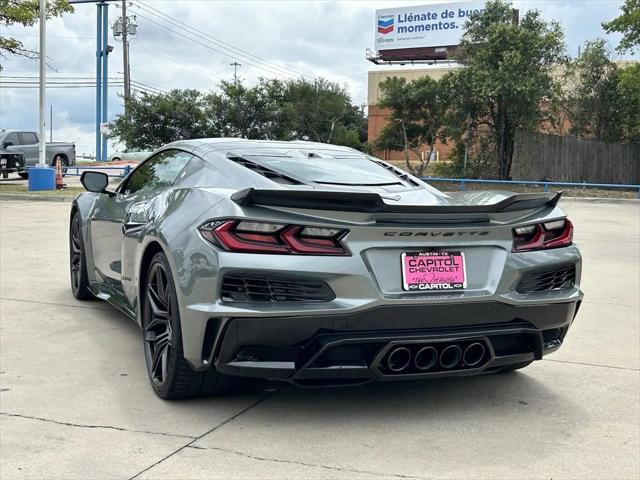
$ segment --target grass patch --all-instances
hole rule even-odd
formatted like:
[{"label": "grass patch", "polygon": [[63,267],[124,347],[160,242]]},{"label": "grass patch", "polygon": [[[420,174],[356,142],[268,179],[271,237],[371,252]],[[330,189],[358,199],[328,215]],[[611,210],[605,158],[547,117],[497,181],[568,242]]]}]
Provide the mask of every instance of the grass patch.
[{"label": "grass patch", "polygon": [[67,195],[74,196],[86,190],[82,187],[67,187],[62,189],[34,191],[29,191],[27,185],[11,184],[4,185],[0,185],[0,193],[20,194],[31,195],[56,196]]}]

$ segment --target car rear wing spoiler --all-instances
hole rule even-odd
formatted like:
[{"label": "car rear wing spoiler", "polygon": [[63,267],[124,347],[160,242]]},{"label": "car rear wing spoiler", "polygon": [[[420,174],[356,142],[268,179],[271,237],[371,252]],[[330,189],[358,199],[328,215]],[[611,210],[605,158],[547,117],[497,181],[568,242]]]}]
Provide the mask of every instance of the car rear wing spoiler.
[{"label": "car rear wing spoiler", "polygon": [[321,210],[328,210],[369,213],[398,213],[443,214],[481,213],[487,214],[552,207],[557,204],[563,192],[551,193],[531,193],[515,194],[493,204],[483,205],[395,205],[386,203],[380,195],[375,193],[331,191],[301,190],[272,190],[248,188],[232,194],[231,199],[240,206],[256,205]]}]

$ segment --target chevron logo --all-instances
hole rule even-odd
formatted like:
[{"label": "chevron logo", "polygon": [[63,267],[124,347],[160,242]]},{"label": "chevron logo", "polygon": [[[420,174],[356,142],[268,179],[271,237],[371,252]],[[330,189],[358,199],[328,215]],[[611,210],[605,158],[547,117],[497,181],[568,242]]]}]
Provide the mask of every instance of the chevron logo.
[{"label": "chevron logo", "polygon": [[394,18],[395,17],[391,16],[387,18],[378,18],[377,25],[377,29],[378,33],[385,35],[393,32],[394,28]]}]

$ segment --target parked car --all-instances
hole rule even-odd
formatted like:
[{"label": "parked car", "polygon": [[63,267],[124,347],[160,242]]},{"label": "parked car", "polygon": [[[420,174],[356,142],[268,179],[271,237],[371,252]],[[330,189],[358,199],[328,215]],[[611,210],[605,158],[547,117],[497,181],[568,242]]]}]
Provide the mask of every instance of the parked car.
[{"label": "parked car", "polygon": [[108,156],[108,161],[134,161],[139,162],[147,158],[154,151],[134,151],[124,150],[120,152],[115,152]]},{"label": "parked car", "polygon": [[304,386],[345,384],[495,373],[523,368],[560,347],[581,303],[581,255],[573,239],[573,225],[557,205],[561,193],[460,192],[448,195],[388,163],[349,148],[309,142],[252,141],[237,139],[202,139],[169,143],[139,165],[111,192],[106,173],[85,171],[80,179],[87,190],[74,200],[70,214],[70,267],[72,292],[77,299],[96,297],[109,301],[141,326],[148,378],[156,394],[165,399],[222,393],[234,377],[260,377]]},{"label": "parked car", "polygon": [[[21,154],[24,160],[24,167],[31,167],[36,165],[39,161],[39,140],[38,133],[33,131],[9,130],[2,130],[0,133],[0,146],[5,152]],[[73,165],[75,165],[75,144],[63,142],[47,142],[45,150],[45,160],[48,165],[55,166],[55,162],[59,159],[63,167]],[[25,170],[17,172],[23,178],[28,178],[28,172]]]},{"label": "parked car", "polygon": [[16,172],[23,172],[25,168],[24,165],[24,158],[22,154],[16,152],[12,152],[2,149],[0,144],[0,173],[3,178],[8,178],[9,173]]}]

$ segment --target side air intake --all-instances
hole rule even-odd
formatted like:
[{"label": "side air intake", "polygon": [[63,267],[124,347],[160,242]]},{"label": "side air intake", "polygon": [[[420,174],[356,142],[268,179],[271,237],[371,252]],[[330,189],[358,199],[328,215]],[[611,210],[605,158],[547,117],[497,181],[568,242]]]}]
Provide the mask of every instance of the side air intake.
[{"label": "side air intake", "polygon": [[528,293],[552,291],[565,289],[574,287],[575,281],[575,265],[565,265],[548,270],[525,273],[521,279],[516,291],[520,293]]},{"label": "side air intake", "polygon": [[319,281],[271,278],[272,277],[247,276],[239,274],[226,274],[223,279],[221,290],[221,297],[223,301],[232,302],[324,302],[335,299],[335,294],[325,282]]}]

